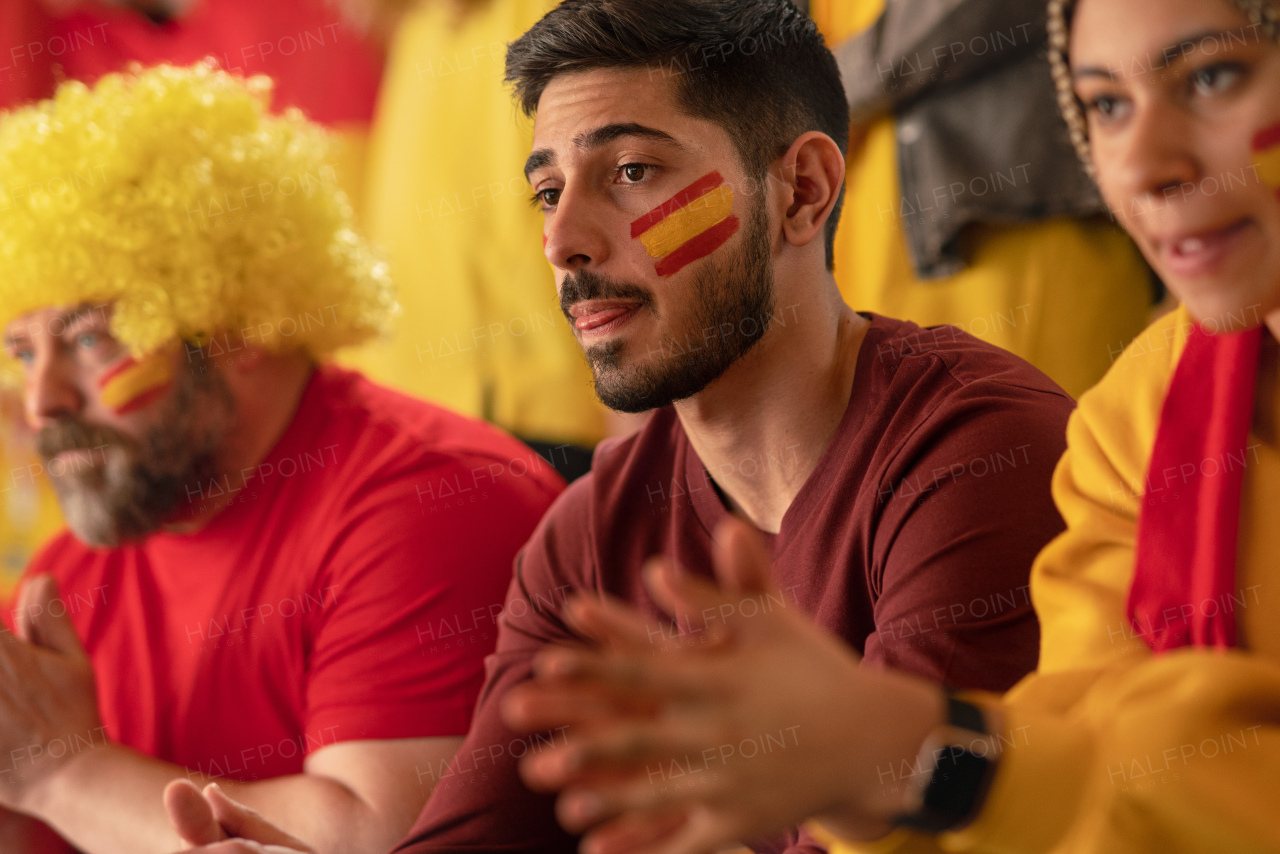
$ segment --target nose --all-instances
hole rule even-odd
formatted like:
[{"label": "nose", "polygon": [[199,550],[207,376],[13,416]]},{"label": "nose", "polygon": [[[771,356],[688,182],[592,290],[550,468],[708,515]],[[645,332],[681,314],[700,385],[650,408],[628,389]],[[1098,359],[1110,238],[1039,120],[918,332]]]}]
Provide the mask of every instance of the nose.
[{"label": "nose", "polygon": [[593,266],[598,266],[608,259],[610,248],[610,236],[605,229],[600,209],[585,195],[567,186],[561,193],[555,208],[547,217],[544,233],[546,258],[555,268],[569,273]]},{"label": "nose", "polygon": [[68,370],[64,359],[57,358],[55,354],[46,350],[37,353],[27,374],[24,386],[24,406],[26,419],[32,429],[39,430],[59,419],[79,414],[84,407],[84,399]]},{"label": "nose", "polygon": [[[1153,201],[1169,196],[1171,191],[1186,186],[1195,187],[1202,176],[1202,169],[1191,144],[1192,129],[1184,126],[1176,109],[1157,103],[1136,105],[1128,131],[1115,143],[1114,166],[1115,185],[1126,198],[1134,202]],[[1098,163],[1100,171],[1105,168],[1106,163]],[[1142,206],[1135,204],[1135,209],[1142,210]]]}]

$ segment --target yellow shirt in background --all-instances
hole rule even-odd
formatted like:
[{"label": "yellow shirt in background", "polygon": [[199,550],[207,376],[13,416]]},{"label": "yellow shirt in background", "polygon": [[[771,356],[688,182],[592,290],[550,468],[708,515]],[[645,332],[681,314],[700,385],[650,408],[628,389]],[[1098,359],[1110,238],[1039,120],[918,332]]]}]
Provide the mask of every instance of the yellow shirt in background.
[{"label": "yellow shirt in background", "polygon": [[552,271],[541,250],[541,215],[532,208],[522,168],[530,150],[532,124],[519,111],[502,79],[506,47],[556,4],[551,0],[492,0],[461,19],[452,3],[424,3],[404,19],[392,46],[370,146],[369,180],[363,222],[367,235],[387,253],[403,308],[392,339],[344,357],[377,380],[472,416],[483,417],[528,439],[594,445],[604,434],[604,409],[596,398],[581,350],[559,308]]},{"label": "yellow shirt in background", "polygon": [[[1273,522],[1280,497],[1280,450],[1251,437],[1243,487],[1237,594],[1233,600],[1241,648],[1224,654],[1187,648],[1156,657],[1129,626],[1124,608],[1133,573],[1138,508],[1178,500],[1177,485],[1155,477],[1148,488],[1146,473],[1167,388],[1190,327],[1186,310],[1178,310],[1139,336],[1097,387],[1084,395],[1068,426],[1068,448],[1054,476],[1054,496],[1069,528],[1045,548],[1033,568],[1030,591],[1043,628],[1040,667],[1005,696],[1006,731],[1015,732],[1014,746],[1006,748],[983,812],[971,827],[934,839],[903,832],[870,846],[836,846],[833,851],[918,852],[959,851],[999,854],[1171,854],[1197,852],[1248,854],[1280,851],[1280,632],[1280,528]],[[1233,461],[1192,461],[1205,471]]]},{"label": "yellow shirt in background", "polygon": [[[1060,219],[1021,225],[987,225],[969,228],[970,266],[955,276],[923,282],[915,277],[897,212],[903,209],[896,150],[896,122],[889,116],[870,124],[861,147],[850,155],[846,183],[846,199],[835,247],[835,275],[845,299],[852,307],[910,320],[923,325],[952,324],[1029,360],[1076,397],[1098,381],[1127,343],[1147,324],[1150,311],[1151,294],[1147,271],[1137,251],[1119,228],[1109,222]],[[885,0],[811,0],[811,13],[832,47],[871,25],[882,12]],[[1045,109],[1057,109],[1052,100],[1046,100]]]}]

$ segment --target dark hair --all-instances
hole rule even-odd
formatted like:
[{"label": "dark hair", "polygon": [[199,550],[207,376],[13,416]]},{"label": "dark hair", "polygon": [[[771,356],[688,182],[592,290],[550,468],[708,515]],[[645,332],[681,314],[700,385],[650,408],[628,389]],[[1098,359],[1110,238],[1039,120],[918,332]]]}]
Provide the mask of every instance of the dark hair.
[{"label": "dark hair", "polygon": [[[787,0],[564,0],[508,48],[505,79],[514,86],[523,111],[532,116],[544,89],[557,74],[598,69],[648,68],[651,80],[674,79],[677,105],[688,114],[711,120],[728,131],[749,174],[762,179],[771,164],[803,133],[816,129],[830,136],[845,154],[848,146],[849,111],[838,67],[812,20]],[[843,186],[825,228],[827,267],[833,265],[833,243],[843,201]]]}]

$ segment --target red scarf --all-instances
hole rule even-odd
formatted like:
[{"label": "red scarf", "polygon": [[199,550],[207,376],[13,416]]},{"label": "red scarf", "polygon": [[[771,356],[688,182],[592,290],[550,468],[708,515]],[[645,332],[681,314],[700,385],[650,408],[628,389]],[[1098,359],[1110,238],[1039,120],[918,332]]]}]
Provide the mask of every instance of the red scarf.
[{"label": "red scarf", "polygon": [[1209,335],[1197,325],[1177,366],[1164,403],[1148,472],[1147,485],[1164,483],[1171,493],[1166,503],[1146,504],[1139,513],[1134,578],[1127,605],[1130,622],[1156,653],[1187,646],[1227,649],[1236,645],[1237,634],[1232,596],[1236,591],[1236,562],[1244,466],[1228,464],[1229,455],[1239,455],[1248,444],[1262,336],[1261,328],[1233,334]]}]

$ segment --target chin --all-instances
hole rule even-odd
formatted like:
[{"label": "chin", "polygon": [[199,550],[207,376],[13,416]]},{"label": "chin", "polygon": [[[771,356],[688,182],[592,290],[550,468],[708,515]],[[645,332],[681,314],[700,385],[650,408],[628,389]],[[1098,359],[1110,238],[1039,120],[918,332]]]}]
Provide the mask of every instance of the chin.
[{"label": "chin", "polygon": [[1224,291],[1184,291],[1184,296],[1171,287],[1190,313],[1209,334],[1240,332],[1257,327],[1263,323],[1267,315],[1277,308],[1277,301],[1274,295],[1262,289],[1239,287]]}]

